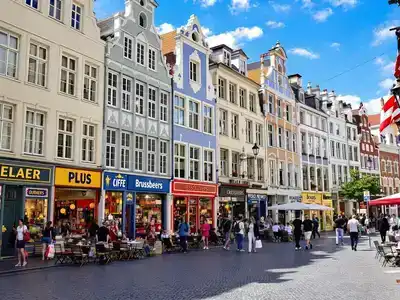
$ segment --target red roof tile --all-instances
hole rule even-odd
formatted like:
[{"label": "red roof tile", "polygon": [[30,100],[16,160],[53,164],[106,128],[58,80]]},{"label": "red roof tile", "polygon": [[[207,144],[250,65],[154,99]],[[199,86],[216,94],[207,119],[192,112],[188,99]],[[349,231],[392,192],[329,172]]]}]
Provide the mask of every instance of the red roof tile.
[{"label": "red roof tile", "polygon": [[373,126],[380,125],[380,115],[379,113],[377,114],[369,115],[368,118],[368,120],[372,127]]}]

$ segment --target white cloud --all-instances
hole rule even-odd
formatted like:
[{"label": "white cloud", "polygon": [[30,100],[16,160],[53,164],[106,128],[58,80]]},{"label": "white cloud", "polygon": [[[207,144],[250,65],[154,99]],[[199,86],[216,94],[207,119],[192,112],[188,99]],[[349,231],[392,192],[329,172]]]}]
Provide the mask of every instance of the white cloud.
[{"label": "white cloud", "polygon": [[222,44],[224,44],[234,49],[238,48],[244,41],[250,41],[258,38],[263,35],[263,31],[259,26],[255,26],[250,28],[246,27],[240,27],[232,31],[222,33],[215,35],[210,36],[206,39],[210,47],[216,46]]},{"label": "white cloud", "polygon": [[289,50],[289,54],[290,52],[293,56],[294,55],[305,57],[312,60],[315,59],[319,59],[320,57],[320,55],[309,50],[302,48],[293,48]]},{"label": "white cloud", "polygon": [[315,5],[314,1],[313,3],[312,0],[301,0],[302,4],[302,8],[305,9],[310,9],[314,7]]},{"label": "white cloud", "polygon": [[160,26],[156,27],[157,31],[160,35],[173,31],[175,28],[172,24],[166,23],[161,24]]},{"label": "white cloud", "polygon": [[391,78],[387,78],[385,79],[380,82],[379,83],[379,87],[384,90],[384,91],[389,90],[392,88],[394,83],[395,83],[395,80]]},{"label": "white cloud", "polygon": [[271,28],[274,29],[280,28],[284,28],[285,26],[286,25],[282,22],[279,22],[270,20],[270,21],[267,22],[266,25]]},{"label": "white cloud", "polygon": [[250,8],[251,7],[250,0],[231,0],[231,4],[230,4],[229,8],[232,14],[236,14],[243,11],[248,11]]},{"label": "white cloud", "polygon": [[393,62],[389,62],[382,66],[382,72],[383,72],[388,75],[390,74],[394,74],[395,65],[395,61],[391,61]]},{"label": "white cloud", "polygon": [[333,14],[333,10],[331,8],[327,8],[315,12],[313,15],[314,20],[316,20],[318,22],[324,22]]},{"label": "white cloud", "polygon": [[337,98],[348,104],[351,104],[353,110],[354,109],[359,108],[359,106],[361,102],[361,98],[359,96],[353,95],[338,95],[338,97]]},{"label": "white cloud", "polygon": [[202,7],[210,7],[214,5],[217,1],[218,0],[194,0],[195,4],[197,2],[201,4]]},{"label": "white cloud", "polygon": [[211,35],[212,34],[212,30],[210,28],[206,27],[202,27],[202,31],[203,35],[207,37]]},{"label": "white cloud", "polygon": [[331,5],[333,5],[335,7],[342,7],[346,9],[355,7],[359,2],[359,0],[330,0]]},{"label": "white cloud", "polygon": [[392,20],[394,21],[386,22],[374,29],[373,33],[374,39],[372,43],[373,46],[376,46],[380,45],[389,39],[396,39],[394,31],[390,31],[391,28],[395,27],[400,26],[400,20]]},{"label": "white cloud", "polygon": [[385,60],[381,57],[377,57],[374,62],[376,65],[381,65],[385,64]]},{"label": "white cloud", "polygon": [[269,1],[269,2],[273,9],[277,12],[289,12],[291,8],[292,7],[288,4],[277,4],[273,1]]},{"label": "white cloud", "polygon": [[368,101],[364,103],[363,103],[367,110],[368,114],[372,114],[379,113],[381,109],[381,98],[377,98]]},{"label": "white cloud", "polygon": [[331,43],[330,47],[338,51],[340,50],[341,44],[337,42],[332,42],[334,43]]},{"label": "white cloud", "polygon": [[372,99],[367,101],[362,101],[360,97],[356,95],[339,95],[338,98],[339,99],[346,103],[351,104],[353,110],[354,109],[358,109],[360,105],[361,101],[369,114],[372,114],[379,113],[381,108],[380,101],[381,98]]}]

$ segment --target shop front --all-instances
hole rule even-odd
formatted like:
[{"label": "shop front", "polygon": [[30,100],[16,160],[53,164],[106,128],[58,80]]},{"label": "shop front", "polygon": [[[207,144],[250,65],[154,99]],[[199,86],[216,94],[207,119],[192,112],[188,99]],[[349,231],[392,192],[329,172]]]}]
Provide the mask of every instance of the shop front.
[{"label": "shop front", "polygon": [[80,234],[84,234],[93,222],[100,222],[104,219],[98,213],[100,205],[101,171],[96,170],[56,167],[55,176],[54,208],[53,219],[55,224],[59,226],[63,225],[68,227],[72,233]]},{"label": "shop front", "polygon": [[[315,204],[327,206],[333,209],[332,197],[330,193],[317,193],[303,192],[302,195],[302,203],[307,204]],[[304,211],[304,214],[309,216],[311,218],[314,216],[318,217],[320,224],[319,229],[322,231],[326,231],[333,230],[333,211],[327,211],[312,210],[308,211]]]},{"label": "shop front", "polygon": [[214,214],[214,204],[218,189],[216,184],[178,180],[173,180],[172,185],[172,193],[173,197],[172,202],[172,222],[171,227],[173,228],[174,232],[178,230],[178,226],[181,218],[183,218],[190,224],[190,233],[196,233],[200,228],[200,223],[204,220],[214,227],[216,226]]},{"label": "shop front", "polygon": [[248,187],[248,185],[238,185],[240,184],[235,185],[225,184],[221,183],[219,187],[219,215],[222,217],[227,215],[232,218],[236,218],[240,216],[244,217],[247,215],[246,194],[246,190]]},{"label": "shop front", "polygon": [[33,163],[29,165],[23,162],[19,162],[0,160],[0,224],[2,229],[0,233],[0,255],[14,255],[14,244],[11,234],[14,226],[18,225],[18,219],[23,218],[26,225],[27,224],[31,233],[32,242],[39,242],[40,238],[39,234],[45,223],[50,219],[49,212],[51,205],[50,197],[52,188],[53,170],[53,166],[41,164]]},{"label": "shop front", "polygon": [[104,180],[103,188],[105,192],[105,217],[108,219],[121,219],[122,228],[124,228],[124,232],[128,237],[133,238],[138,236],[145,237],[149,230],[154,230],[158,235],[166,223],[165,219],[166,203],[166,198],[169,191],[169,179],[132,175],[119,173],[105,172],[103,176]]},{"label": "shop front", "polygon": [[[328,211],[324,211],[325,223],[325,229],[326,231],[330,231],[333,230],[333,224],[334,220],[333,217],[334,211],[330,210]],[[333,208],[333,204],[332,197],[331,193],[324,193],[322,196],[322,205],[332,208]]]},{"label": "shop front", "polygon": [[[268,204],[268,199],[266,194],[254,193],[253,192],[255,191],[249,191],[248,189],[247,198],[247,206],[248,218],[253,217],[257,220],[258,220],[262,217],[266,218],[268,209],[267,210]],[[262,191],[257,191],[260,192],[264,192]]]}]

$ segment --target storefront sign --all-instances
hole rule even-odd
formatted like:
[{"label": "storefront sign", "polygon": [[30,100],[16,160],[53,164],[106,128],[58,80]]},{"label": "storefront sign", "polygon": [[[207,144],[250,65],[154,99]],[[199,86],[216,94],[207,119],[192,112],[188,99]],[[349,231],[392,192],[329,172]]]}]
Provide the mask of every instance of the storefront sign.
[{"label": "storefront sign", "polygon": [[293,203],[294,202],[301,202],[302,198],[301,196],[289,196],[289,202]]},{"label": "storefront sign", "polygon": [[247,198],[249,202],[251,202],[266,201],[267,199],[267,195],[259,194],[247,194]]},{"label": "storefront sign", "polygon": [[151,177],[140,176],[136,176],[132,175],[133,176],[128,176],[128,189],[133,191],[140,192],[147,192],[164,193],[168,193],[169,191],[169,187],[170,181],[167,179]]},{"label": "storefront sign", "polygon": [[20,166],[16,165],[0,164],[0,180],[19,181],[31,182],[40,183],[50,183],[51,179],[51,168],[44,168],[29,166]]},{"label": "storefront sign", "polygon": [[246,194],[246,187],[227,186],[220,186],[219,191],[219,196],[224,197],[244,197]]},{"label": "storefront sign", "polygon": [[131,193],[127,193],[126,198],[126,202],[128,203],[132,203],[133,201],[133,194]]},{"label": "storefront sign", "polygon": [[113,173],[105,172],[104,175],[104,189],[107,190],[126,190],[128,187],[128,175],[124,174],[117,173]]},{"label": "storefront sign", "polygon": [[203,195],[216,196],[217,192],[217,185],[215,184],[200,183],[194,182],[184,181],[180,181],[174,180],[173,183],[172,192],[176,194],[182,194]]},{"label": "storefront sign", "polygon": [[322,204],[322,194],[320,193],[302,193],[302,202],[306,204]]},{"label": "storefront sign", "polygon": [[26,188],[26,192],[25,194],[26,198],[48,198],[48,189],[44,188],[32,188],[28,187],[30,188]]},{"label": "storefront sign", "polygon": [[55,174],[55,185],[60,186],[78,187],[89,188],[101,188],[101,171],[94,171],[77,169],[61,168],[57,167]]}]

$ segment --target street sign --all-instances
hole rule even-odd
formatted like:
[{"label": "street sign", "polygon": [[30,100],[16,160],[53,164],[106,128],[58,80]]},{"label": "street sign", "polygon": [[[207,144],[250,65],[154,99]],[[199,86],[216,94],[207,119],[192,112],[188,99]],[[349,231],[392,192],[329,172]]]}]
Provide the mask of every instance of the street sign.
[{"label": "street sign", "polygon": [[369,202],[370,200],[370,192],[368,191],[364,191],[364,200],[365,202]]}]

